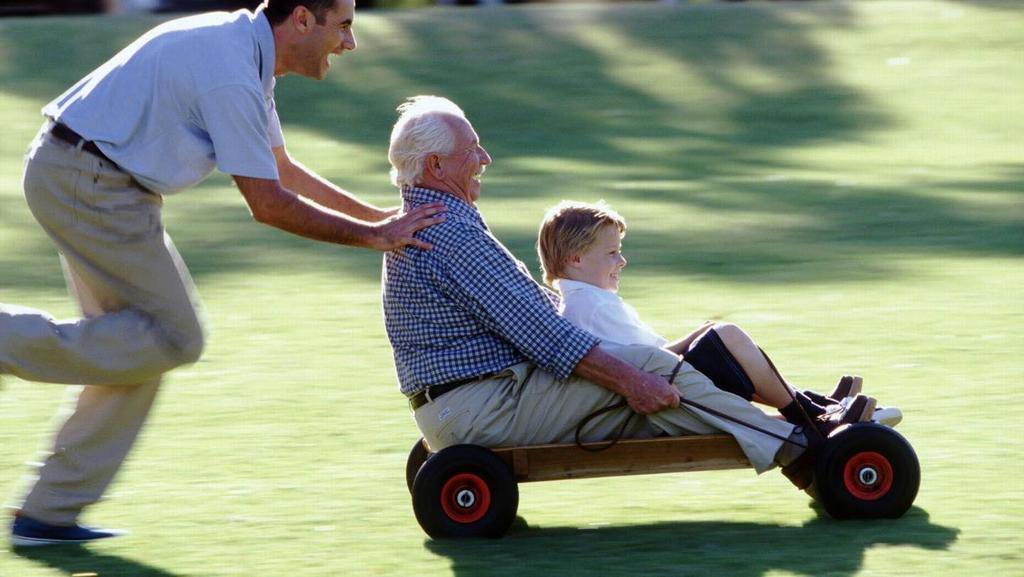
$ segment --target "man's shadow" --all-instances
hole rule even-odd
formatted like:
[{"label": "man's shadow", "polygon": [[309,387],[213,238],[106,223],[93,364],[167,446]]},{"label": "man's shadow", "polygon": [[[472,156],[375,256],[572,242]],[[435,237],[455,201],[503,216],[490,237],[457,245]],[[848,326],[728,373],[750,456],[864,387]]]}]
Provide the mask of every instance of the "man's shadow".
[{"label": "man's shadow", "polygon": [[603,575],[727,575],[731,577],[761,577],[773,571],[785,571],[812,576],[826,574],[839,576],[856,574],[862,565],[866,550],[876,545],[906,545],[932,550],[946,550],[958,537],[959,529],[932,524],[926,511],[914,507],[901,519],[873,521],[835,521],[819,510],[818,517],[801,526],[791,526],[743,522],[677,521],[644,525],[587,529],[571,528],[529,528],[520,517],[508,536],[498,541],[449,541],[427,540],[426,545],[433,553],[451,558],[454,575],[461,577],[475,576],[584,574]]},{"label": "man's shadow", "polygon": [[84,546],[59,546],[55,547],[19,548],[11,549],[14,554],[71,575],[78,573],[94,573],[100,576],[149,577],[185,577],[182,575],[166,571],[150,565],[121,557],[95,552]]}]

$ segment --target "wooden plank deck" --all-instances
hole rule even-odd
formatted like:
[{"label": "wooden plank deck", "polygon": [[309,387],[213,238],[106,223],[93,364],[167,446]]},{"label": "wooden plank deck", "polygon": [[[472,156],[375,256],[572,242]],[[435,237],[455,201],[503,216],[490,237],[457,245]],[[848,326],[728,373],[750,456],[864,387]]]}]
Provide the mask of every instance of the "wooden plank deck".
[{"label": "wooden plank deck", "polygon": [[[747,468],[751,465],[733,438],[728,435],[695,435],[680,437],[664,437],[649,439],[622,440],[610,448],[599,452],[586,451],[573,444],[542,445],[491,449],[508,464],[518,481],[525,482],[677,472]],[[599,442],[586,445],[595,448],[608,444]]]}]

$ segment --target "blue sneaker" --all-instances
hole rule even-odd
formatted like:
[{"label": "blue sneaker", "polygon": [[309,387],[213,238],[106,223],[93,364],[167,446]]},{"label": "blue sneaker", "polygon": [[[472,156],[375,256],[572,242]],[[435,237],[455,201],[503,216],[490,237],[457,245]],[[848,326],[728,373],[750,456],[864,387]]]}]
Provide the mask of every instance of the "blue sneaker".
[{"label": "blue sneaker", "polygon": [[16,547],[27,547],[69,544],[80,544],[102,539],[124,535],[125,531],[84,527],[76,524],[69,526],[52,525],[21,515],[15,517],[11,530],[11,544]]}]

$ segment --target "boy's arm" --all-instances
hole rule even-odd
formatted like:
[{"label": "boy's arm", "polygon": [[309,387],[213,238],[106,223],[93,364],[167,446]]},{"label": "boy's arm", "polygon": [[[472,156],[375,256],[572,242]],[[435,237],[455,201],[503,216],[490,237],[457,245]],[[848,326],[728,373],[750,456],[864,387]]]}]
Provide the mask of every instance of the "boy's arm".
[{"label": "boy's arm", "polygon": [[685,356],[686,351],[688,351],[693,342],[701,336],[716,324],[712,321],[704,321],[706,322],[683,338],[673,343],[664,346],[664,348],[680,356]]}]

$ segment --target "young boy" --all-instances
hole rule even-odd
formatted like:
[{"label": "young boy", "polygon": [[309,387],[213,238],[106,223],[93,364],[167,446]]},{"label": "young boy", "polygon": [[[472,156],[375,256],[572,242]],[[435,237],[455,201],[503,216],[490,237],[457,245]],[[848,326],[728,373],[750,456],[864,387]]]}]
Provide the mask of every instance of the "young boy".
[{"label": "young boy", "polygon": [[[681,340],[669,342],[644,323],[634,309],[617,296],[621,271],[627,263],[621,252],[621,243],[626,231],[625,220],[607,205],[564,201],[548,211],[540,228],[537,245],[545,282],[561,294],[560,313],[576,325],[613,345],[646,344],[665,348],[682,357],[712,380],[716,386],[745,398],[777,408],[788,422],[805,425],[808,418],[817,419],[842,406],[854,409],[856,420],[868,420],[874,416],[876,403],[873,398],[859,395],[862,384],[860,377],[843,376],[832,393],[827,396],[808,391],[798,392],[785,381],[754,341],[735,324],[706,322]],[[898,409],[890,408],[879,409],[875,419],[891,426],[903,418]]]}]

